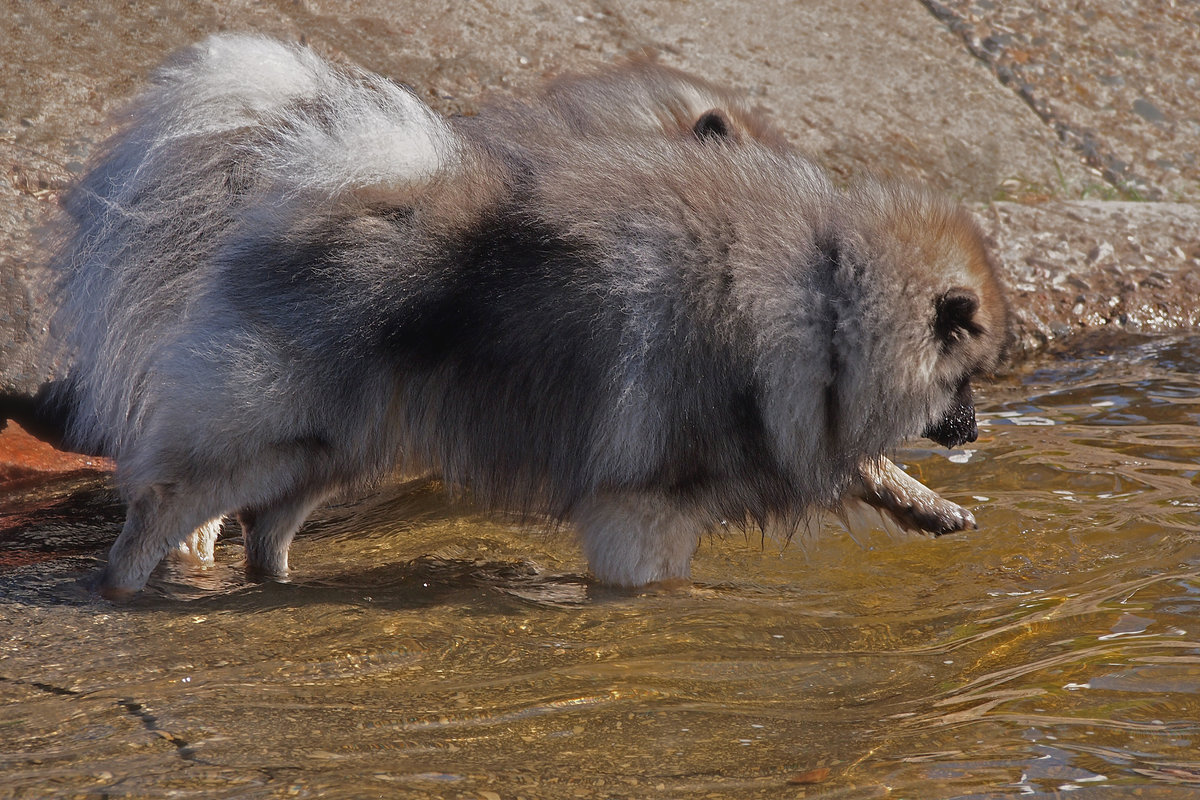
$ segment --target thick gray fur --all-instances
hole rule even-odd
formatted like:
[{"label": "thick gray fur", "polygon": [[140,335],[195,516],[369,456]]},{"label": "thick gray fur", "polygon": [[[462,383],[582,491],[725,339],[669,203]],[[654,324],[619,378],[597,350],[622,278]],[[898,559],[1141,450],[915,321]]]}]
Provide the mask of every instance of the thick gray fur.
[{"label": "thick gray fur", "polygon": [[[854,491],[868,499],[892,495],[862,488],[862,466],[953,413],[967,377],[995,366],[1003,344],[1006,307],[978,234],[964,212],[924,191],[870,181],[842,191],[730,92],[646,61],[558,81],[530,100],[496,100],[477,117],[443,120],[408,91],[378,76],[325,61],[306,48],[257,37],[224,35],[190,47],[160,69],[119,132],[65,202],[58,319],[72,357],[69,442],[111,455],[130,511],[101,583],[113,597],[138,590],[165,553],[187,542],[208,553],[221,516],[236,515],[243,525],[251,570],[282,575],[292,535],[314,507],[334,494],[363,487],[389,474],[434,471],[490,507],[549,514],[578,526],[595,576],[625,586],[685,576],[699,534],[717,522],[793,521]],[[962,286],[981,300],[969,320],[940,319],[939,298]]]}]

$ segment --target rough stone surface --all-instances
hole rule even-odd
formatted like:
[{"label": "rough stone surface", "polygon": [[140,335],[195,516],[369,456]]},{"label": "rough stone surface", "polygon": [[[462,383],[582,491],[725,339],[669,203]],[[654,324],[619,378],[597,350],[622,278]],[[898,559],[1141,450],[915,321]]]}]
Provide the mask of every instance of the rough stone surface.
[{"label": "rough stone surface", "polygon": [[1031,205],[996,203],[977,209],[977,216],[992,240],[994,253],[1004,266],[1014,308],[1016,357],[1027,356],[1072,335],[1101,332],[1162,333],[1200,329],[1200,204],[1078,201]]},{"label": "rough stone surface", "polygon": [[1106,183],[1088,189],[1101,198],[1110,194],[1156,200],[1200,200],[1200,3],[1190,0],[1042,0],[1036,3],[993,0],[925,0],[926,5],[960,35],[971,52],[990,66],[999,79],[1015,91],[1092,166],[1102,171]]},{"label": "rough stone surface", "polygon": [[[674,0],[492,0],[488,2],[369,0],[227,0],[220,2],[13,2],[0,17],[0,300],[0,391],[29,391],[53,369],[42,353],[48,307],[37,277],[46,247],[35,233],[152,67],[171,51],[219,30],[255,31],[308,43],[406,83],[444,113],[471,113],[484,92],[526,89],[548,75],[647,50],[669,63],[746,90],[788,130],[794,141],[842,180],[869,171],[920,179],[975,205],[996,246],[1018,308],[1018,354],[1029,353],[1071,333],[1105,329],[1166,330],[1196,327],[1198,212],[1200,173],[1197,163],[1200,5],[1193,0],[1018,0],[715,0],[703,3]],[[1079,200],[1137,197],[1182,202],[1105,204]]]},{"label": "rough stone surface", "polygon": [[877,171],[924,181],[965,200],[1013,199],[1052,190],[1076,198],[1097,179],[1018,98],[1000,86],[987,68],[967,53],[961,42],[917,2],[880,2],[876,0],[828,0],[824,2],[766,1],[725,3],[697,19],[698,4],[666,4],[655,27],[676,64],[753,92],[788,130],[796,144],[841,177]]}]

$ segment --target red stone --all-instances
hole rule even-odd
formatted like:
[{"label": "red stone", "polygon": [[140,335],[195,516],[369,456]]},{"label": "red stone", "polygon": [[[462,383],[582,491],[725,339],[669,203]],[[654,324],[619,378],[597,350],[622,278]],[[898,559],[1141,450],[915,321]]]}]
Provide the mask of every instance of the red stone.
[{"label": "red stone", "polygon": [[18,425],[10,421],[6,428],[0,432],[0,483],[27,478],[40,473],[50,474],[72,472],[82,470],[111,471],[114,465],[107,459],[71,453],[59,450],[37,439],[26,432]]}]

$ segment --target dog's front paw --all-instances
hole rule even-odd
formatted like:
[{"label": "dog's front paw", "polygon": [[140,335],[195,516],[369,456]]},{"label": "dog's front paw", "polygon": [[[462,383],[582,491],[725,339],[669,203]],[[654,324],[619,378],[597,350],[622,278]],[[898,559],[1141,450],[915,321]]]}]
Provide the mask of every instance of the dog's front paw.
[{"label": "dog's front paw", "polygon": [[978,527],[973,514],[968,510],[931,492],[932,497],[915,499],[907,503],[901,502],[890,504],[874,504],[880,509],[886,512],[903,527],[928,533],[937,536]]},{"label": "dog's front paw", "polygon": [[882,458],[877,461],[865,462],[860,468],[859,474],[850,491],[850,496],[857,498],[886,513],[902,527],[929,533],[936,536],[978,527],[973,514],[966,509],[942,497],[911,477],[888,459]]}]

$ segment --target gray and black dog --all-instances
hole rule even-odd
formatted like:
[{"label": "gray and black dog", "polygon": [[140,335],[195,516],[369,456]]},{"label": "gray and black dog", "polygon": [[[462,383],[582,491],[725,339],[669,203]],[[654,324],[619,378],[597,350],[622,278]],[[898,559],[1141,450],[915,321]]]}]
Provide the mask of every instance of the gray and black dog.
[{"label": "gray and black dog", "polygon": [[64,201],[57,322],[71,368],[48,407],[66,409],[68,446],[113,457],[129,513],[100,583],[108,597],[136,592],[165,554],[182,545],[208,558],[222,518],[234,514],[244,529],[248,569],[259,574],[284,575],[292,536],[317,504],[393,473],[436,473],[490,507],[548,515],[576,526],[596,579],[628,586],[686,577],[699,535],[720,522],[787,523],[855,496],[886,510],[910,527],[941,533],[975,525],[969,512],[929,491],[882,456],[906,437],[923,434],[950,447],[976,437],[969,379],[998,365],[1006,338],[1007,305],[977,228],[964,211],[920,189],[867,180],[842,190],[736,94],[645,59],[552,82],[530,99],[496,99],[475,117],[442,118],[403,87],[368,72],[327,61],[305,47],[252,36],[219,35],[187,49],[162,66],[119,132]]}]

